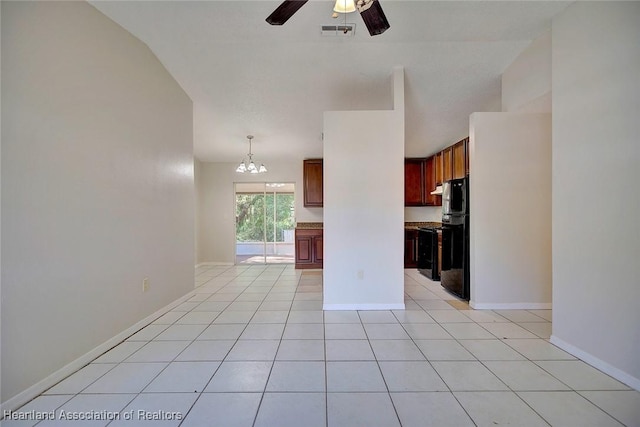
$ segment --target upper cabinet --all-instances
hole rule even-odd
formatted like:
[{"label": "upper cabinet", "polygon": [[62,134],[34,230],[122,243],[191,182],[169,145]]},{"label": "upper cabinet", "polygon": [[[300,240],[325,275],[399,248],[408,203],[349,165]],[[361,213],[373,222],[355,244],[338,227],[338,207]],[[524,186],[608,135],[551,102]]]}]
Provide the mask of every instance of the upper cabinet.
[{"label": "upper cabinet", "polygon": [[453,147],[451,146],[446,148],[442,152],[443,179],[443,182],[450,181],[453,177],[453,157],[452,159]]},{"label": "upper cabinet", "polygon": [[454,179],[458,179],[463,178],[469,175],[469,160],[468,145],[469,139],[468,137],[444,149],[440,152],[434,155],[435,173],[435,181],[436,185],[440,185],[444,182]]},{"label": "upper cabinet", "polygon": [[470,163],[469,158],[470,160],[469,143],[469,137],[467,137],[465,141],[466,141],[465,146],[465,170],[466,176],[469,176],[469,167]]},{"label": "upper cabinet", "polygon": [[[469,138],[466,138],[448,147],[428,158],[405,158],[404,177],[405,184],[404,189],[405,206],[442,206],[442,196],[431,194],[437,187],[448,181],[466,177],[469,173],[469,163],[468,146]],[[323,159],[309,159],[304,161],[303,175],[304,207],[323,207]]]},{"label": "upper cabinet", "polygon": [[425,163],[423,158],[405,158],[405,183],[404,187],[405,195],[405,206],[423,206],[426,204],[425,195]]},{"label": "upper cabinet", "polygon": [[435,190],[437,185],[437,156],[435,155],[426,159],[425,164],[425,171],[426,179],[425,177],[426,193],[426,204],[430,206],[442,206],[441,195],[432,195],[431,192]]},{"label": "upper cabinet", "polygon": [[442,182],[451,181],[453,178],[453,146],[445,148],[442,152]]},{"label": "upper cabinet", "polygon": [[468,175],[468,146],[468,138],[465,138],[452,146],[452,179],[458,179],[463,178]]},{"label": "upper cabinet", "polygon": [[303,205],[306,207],[323,207],[323,159],[306,159],[303,164],[303,188],[304,198]]},{"label": "upper cabinet", "polygon": [[435,163],[436,165],[435,156],[428,158],[405,158],[405,206],[437,206],[441,205],[441,197],[429,194],[435,189],[436,176]]},{"label": "upper cabinet", "polygon": [[434,163],[435,175],[436,185],[442,185],[443,181],[443,164],[442,166],[443,156],[441,151],[433,156],[434,158]]}]

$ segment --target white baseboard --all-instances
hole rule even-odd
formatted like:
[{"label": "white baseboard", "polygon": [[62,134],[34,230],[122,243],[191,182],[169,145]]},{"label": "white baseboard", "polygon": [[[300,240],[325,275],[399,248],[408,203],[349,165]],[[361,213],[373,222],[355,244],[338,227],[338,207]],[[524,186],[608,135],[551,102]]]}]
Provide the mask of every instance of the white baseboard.
[{"label": "white baseboard", "polygon": [[554,335],[551,335],[550,342],[565,351],[577,357],[592,366],[634,389],[640,391],[640,379],[632,376],[623,371],[571,344],[561,339]]},{"label": "white baseboard", "polygon": [[508,310],[527,309],[531,310],[536,309],[552,309],[552,303],[477,303],[471,300],[469,304],[473,309],[482,310]]},{"label": "white baseboard", "polygon": [[3,417],[4,411],[14,411],[30,401],[61,381],[93,361],[107,351],[114,347],[139,330],[148,325],[181,303],[195,295],[195,291],[192,291],[187,294],[177,299],[166,306],[150,315],[103,343],[86,353],[22,392],[6,401],[0,404],[0,421]]},{"label": "white baseboard", "polygon": [[323,310],[327,311],[342,310],[348,311],[359,310],[404,310],[405,306],[404,302],[399,304],[323,304]]},{"label": "white baseboard", "polygon": [[197,268],[205,266],[233,266],[234,264],[230,262],[201,262],[203,263],[196,264],[195,268],[196,267]]}]

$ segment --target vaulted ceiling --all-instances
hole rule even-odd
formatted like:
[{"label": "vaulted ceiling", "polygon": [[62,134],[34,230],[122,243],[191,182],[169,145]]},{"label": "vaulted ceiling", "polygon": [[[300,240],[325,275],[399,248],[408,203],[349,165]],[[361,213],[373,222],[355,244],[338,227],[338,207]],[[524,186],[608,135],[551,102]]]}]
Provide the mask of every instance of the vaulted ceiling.
[{"label": "vaulted ceiling", "polygon": [[202,161],[239,161],[248,150],[246,134],[255,135],[253,150],[263,161],[322,156],[323,111],[391,109],[392,104],[390,76],[393,66],[400,65],[405,68],[406,156],[428,155],[466,136],[469,114],[476,111],[501,111],[501,74],[526,46],[551,26],[551,18],[567,6],[569,2],[551,1],[420,1],[382,0],[381,4],[391,26],[384,34],[370,37],[358,13],[347,14],[346,21],[356,25],[355,36],[321,36],[320,26],[344,24],[344,14],[336,20],[331,18],[333,2],[324,0],[310,1],[283,26],[271,26],[264,21],[281,1],[236,1],[91,1],[92,5],[147,44],[194,102],[194,153]]}]

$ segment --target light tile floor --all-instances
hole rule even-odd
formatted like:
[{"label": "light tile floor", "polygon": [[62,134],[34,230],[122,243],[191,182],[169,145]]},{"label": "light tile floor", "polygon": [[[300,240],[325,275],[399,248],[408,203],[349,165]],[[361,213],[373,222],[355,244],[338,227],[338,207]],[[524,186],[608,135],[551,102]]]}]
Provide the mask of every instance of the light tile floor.
[{"label": "light tile floor", "polygon": [[[318,271],[295,271],[291,265],[240,265],[231,267],[201,267],[196,270],[196,295],[24,406],[18,411],[56,411],[56,420],[41,421],[37,426],[127,426],[132,425],[187,426],[368,426],[493,426],[497,425],[542,426],[640,426],[640,394],[549,343],[551,310],[476,311],[467,309],[439,286],[410,269],[405,271],[406,311],[322,312],[322,274]],[[85,414],[104,419],[62,421],[63,410],[69,416]],[[3,426],[32,426],[36,421],[4,421]]]}]

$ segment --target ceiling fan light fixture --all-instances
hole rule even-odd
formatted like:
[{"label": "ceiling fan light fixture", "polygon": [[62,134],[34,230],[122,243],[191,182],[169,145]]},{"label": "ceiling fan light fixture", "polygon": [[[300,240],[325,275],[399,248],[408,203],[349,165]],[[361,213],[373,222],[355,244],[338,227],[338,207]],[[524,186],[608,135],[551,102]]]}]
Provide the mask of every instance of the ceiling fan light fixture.
[{"label": "ceiling fan light fixture", "polygon": [[356,10],[355,0],[336,0],[333,10],[334,12],[339,13],[348,13],[355,12]]},{"label": "ceiling fan light fixture", "polygon": [[[346,15],[357,10],[360,14],[371,36],[379,35],[385,32],[390,26],[380,4],[379,0],[342,0],[336,0],[332,17],[337,18],[340,12],[345,15],[345,28],[346,26]],[[265,21],[272,25],[282,25],[296,13],[308,0],[284,0]],[[344,34],[349,33],[346,30]]]},{"label": "ceiling fan light fixture", "polygon": [[363,12],[367,10],[372,6],[373,2],[373,0],[357,0],[357,7],[360,12]]}]

